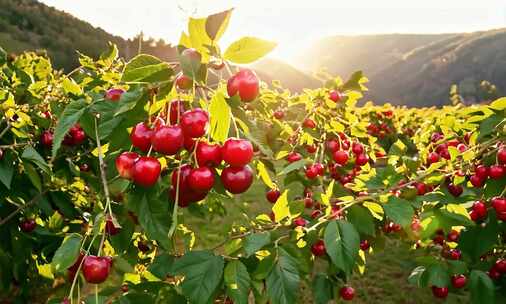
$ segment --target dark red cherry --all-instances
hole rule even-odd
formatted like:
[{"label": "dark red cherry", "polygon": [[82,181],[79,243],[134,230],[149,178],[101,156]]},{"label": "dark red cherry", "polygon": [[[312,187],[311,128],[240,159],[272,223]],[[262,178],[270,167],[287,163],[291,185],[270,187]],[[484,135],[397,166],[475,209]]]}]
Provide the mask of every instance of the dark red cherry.
[{"label": "dark red cherry", "polygon": [[503,147],[498,151],[497,155],[497,159],[500,165],[501,164],[506,164],[506,148],[504,147]]},{"label": "dark red cherry", "polygon": [[298,161],[302,159],[302,157],[299,153],[295,152],[292,152],[288,154],[286,158],[289,163],[292,163]]},{"label": "dark red cherry", "polygon": [[195,138],[203,136],[206,132],[208,127],[209,118],[208,113],[203,110],[198,108],[191,110],[187,111],[182,115],[180,124],[183,131],[185,135],[190,137]]},{"label": "dark red cherry", "polygon": [[311,253],[312,251],[313,255],[318,256],[316,257],[322,256],[326,254],[326,250],[325,245],[323,240],[318,240],[317,242],[313,244],[311,248]]},{"label": "dark red cherry", "polygon": [[329,92],[329,99],[330,99],[335,102],[337,103],[337,102],[341,101],[342,97],[342,96],[341,92],[340,92],[336,90],[333,90]]},{"label": "dark red cherry", "polygon": [[253,157],[253,146],[248,140],[240,139],[228,138],[221,149],[223,160],[231,166],[240,167],[245,165],[249,163]]},{"label": "dark red cherry", "polygon": [[117,234],[121,231],[121,228],[116,226],[113,219],[110,215],[107,215],[106,220],[105,230],[109,235],[113,236]]},{"label": "dark red cherry", "polygon": [[338,140],[336,139],[330,139],[326,141],[326,146],[329,151],[333,153],[339,150],[340,148],[340,144]]},{"label": "dark red cherry", "polygon": [[307,118],[303,121],[303,125],[305,128],[314,129],[316,127],[316,123],[313,119],[309,118]]},{"label": "dark red cherry", "polygon": [[37,225],[35,220],[31,218],[27,218],[29,219],[24,219],[24,220],[20,222],[19,227],[23,232],[28,233],[32,232],[36,227]]},{"label": "dark red cherry", "polygon": [[319,174],[319,170],[315,164],[314,164],[312,165],[311,165],[305,169],[305,176],[309,179],[315,179]]},{"label": "dark red cherry", "polygon": [[432,292],[434,296],[434,297],[443,299],[447,297],[448,295],[448,288],[446,287],[442,287],[432,286]]},{"label": "dark red cherry", "polygon": [[[183,164],[185,165],[182,165],[180,170],[176,169],[172,173],[171,178],[171,182],[174,189],[176,188],[178,179],[179,177],[179,189],[180,193],[183,192],[189,192],[190,190],[188,179],[192,169],[191,165],[187,164]],[[180,171],[179,176],[178,178],[178,172]]]},{"label": "dark red cherry", "polygon": [[85,257],[82,267],[82,271],[85,279],[88,283],[97,284],[101,283],[105,281],[109,275],[112,262],[112,259],[109,257],[99,257],[90,255]]},{"label": "dark red cherry", "polygon": [[160,177],[161,165],[157,158],[151,157],[140,157],[136,162],[134,166],[133,175],[133,180],[135,184],[145,187],[149,187],[154,185],[158,181],[159,175]]},{"label": "dark red cherry", "polygon": [[251,168],[247,165],[242,167],[227,167],[222,171],[221,176],[221,180],[223,184],[225,189],[231,193],[236,194],[242,193],[246,191],[251,185],[253,181],[253,173]]},{"label": "dark red cherry", "polygon": [[484,185],[485,181],[483,178],[475,174],[470,177],[470,181],[473,186],[477,188],[481,188]]},{"label": "dark red cherry", "polygon": [[355,163],[358,166],[362,166],[368,163],[369,161],[369,159],[367,155],[365,154],[360,154],[356,156]]},{"label": "dark red cherry", "polygon": [[146,152],[150,149],[151,145],[151,138],[153,134],[153,130],[146,125],[145,123],[141,122],[140,122],[133,128],[130,134],[130,139],[133,146],[139,149],[144,152]]},{"label": "dark red cherry", "polygon": [[179,119],[180,120],[185,111],[185,108],[182,100],[173,100],[169,105],[169,123],[172,125],[177,124]]},{"label": "dark red cherry", "polygon": [[455,185],[452,183],[450,183],[447,187],[449,192],[455,197],[459,197],[463,192],[463,187],[459,185]]},{"label": "dark red cherry", "polygon": [[133,177],[134,167],[135,163],[139,157],[138,153],[132,152],[123,152],[117,157],[115,162],[116,166],[116,168],[120,176],[127,179],[132,179]]},{"label": "dark red cherry", "polygon": [[491,179],[499,180],[500,179],[504,177],[506,173],[506,170],[504,166],[498,165],[494,165],[489,167],[489,175]]},{"label": "dark red cherry", "polygon": [[466,284],[467,283],[467,279],[465,275],[459,274],[461,275],[456,275],[452,276],[451,281],[453,287],[457,289],[463,288]]},{"label": "dark red cherry", "polygon": [[349,156],[347,151],[339,150],[337,151],[335,151],[332,156],[335,162],[340,165],[346,165],[347,161],[348,163]]},{"label": "dark red cherry", "polygon": [[259,81],[256,75],[252,70],[246,69],[242,69],[230,78],[227,83],[227,91],[230,98],[238,94],[242,102],[250,102],[257,98],[259,91]]},{"label": "dark red cherry", "polygon": [[430,152],[432,153],[429,153],[427,160],[429,164],[435,163],[439,161],[440,157],[438,153],[434,152]]},{"label": "dark red cherry", "polygon": [[489,169],[488,167],[483,165],[480,165],[475,168],[475,175],[477,175],[479,177],[484,180],[488,178],[489,174]]},{"label": "dark red cherry", "polygon": [[282,110],[278,110],[274,112],[273,115],[276,119],[280,120],[283,119],[285,114],[284,113]]},{"label": "dark red cherry", "polygon": [[193,79],[188,76],[181,73],[177,76],[177,77],[175,82],[177,87],[178,88],[182,90],[190,90],[193,86]]},{"label": "dark red cherry", "polygon": [[110,101],[119,101],[122,95],[122,94],[126,91],[120,88],[112,88],[107,91],[104,98]]},{"label": "dark red cherry", "polygon": [[281,194],[279,190],[277,189],[271,189],[266,193],[266,197],[268,201],[274,204],[280,196]]},{"label": "dark red cherry", "polygon": [[207,167],[202,167],[198,168],[192,169],[188,177],[188,182],[189,186],[193,191],[200,192],[207,192],[212,189],[215,179],[213,170]]},{"label": "dark red cherry", "polygon": [[222,147],[218,144],[212,144],[205,142],[198,142],[196,150],[196,156],[199,166],[207,166],[212,167],[220,165],[222,160]]},{"label": "dark red cherry", "polygon": [[53,135],[52,131],[48,130],[46,130],[41,134],[40,141],[41,145],[45,147],[46,148],[50,148],[52,147],[54,135]]},{"label": "dark red cherry", "polygon": [[352,287],[348,286],[345,286],[340,289],[340,296],[343,300],[347,301],[351,301],[354,297],[355,293],[355,291]]},{"label": "dark red cherry", "polygon": [[352,143],[352,152],[356,155],[358,155],[363,154],[364,150],[364,148],[362,144],[357,142],[353,142],[355,143]]},{"label": "dark red cherry", "polygon": [[178,153],[180,149],[182,149],[184,145],[184,139],[183,130],[177,125],[172,126],[163,126],[154,131],[151,137],[151,143],[154,151],[167,155],[174,155]]}]

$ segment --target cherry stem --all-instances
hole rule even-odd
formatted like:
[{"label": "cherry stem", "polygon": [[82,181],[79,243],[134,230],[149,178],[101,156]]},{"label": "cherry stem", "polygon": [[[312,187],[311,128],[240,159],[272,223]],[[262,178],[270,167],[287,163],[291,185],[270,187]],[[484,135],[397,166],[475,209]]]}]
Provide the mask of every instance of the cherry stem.
[{"label": "cherry stem", "polygon": [[[84,262],[85,258],[83,258],[77,269],[75,273],[71,287],[69,292],[69,296],[68,297],[70,298],[71,304],[73,303],[73,291],[75,287],[79,273]],[[85,249],[85,256],[87,256],[98,234],[94,235],[87,249],[86,251]],[[78,298],[78,304],[80,299],[81,298]],[[83,246],[84,244],[85,238],[83,241]]]}]

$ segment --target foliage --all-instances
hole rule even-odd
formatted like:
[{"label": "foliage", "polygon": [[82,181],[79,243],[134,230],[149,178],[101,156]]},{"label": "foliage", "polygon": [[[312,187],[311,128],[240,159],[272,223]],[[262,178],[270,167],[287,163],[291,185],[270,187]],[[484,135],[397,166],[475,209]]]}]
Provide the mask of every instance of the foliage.
[{"label": "foliage", "polygon": [[[504,171],[504,160],[497,155],[503,150],[506,98],[485,105],[418,109],[376,105],[355,106],[365,93],[367,79],[358,71],[345,82],[338,78],[330,78],[323,87],[296,95],[276,85],[272,90],[263,86],[257,99],[245,103],[240,94],[229,97],[226,80],[234,77],[228,60],[238,63],[257,60],[273,47],[273,43],[253,38],[238,39],[222,54],[218,41],[228,24],[230,11],[208,18],[190,19],[188,33],[182,34],[179,61],[169,63],[150,55],[140,55],[125,63],[114,44],[97,59],[81,55],[79,68],[67,75],[54,71],[48,58],[30,52],[11,59],[0,52],[0,151],[0,290],[20,301],[31,302],[32,281],[55,287],[63,285],[64,293],[53,294],[50,303],[60,303],[65,297],[72,303],[185,303],[246,303],[252,298],[257,303],[295,303],[301,284],[312,287],[316,304],[339,298],[339,289],[348,284],[353,273],[363,273],[367,257],[382,249],[386,238],[398,238],[410,244],[419,253],[418,266],[408,280],[422,288],[450,287],[451,292],[461,292],[450,285],[454,275],[466,274],[473,303],[501,303],[506,284],[497,264],[504,261],[505,214],[492,202],[494,197],[504,197],[506,176],[485,176],[478,186],[470,177],[478,174],[478,164]],[[254,180],[247,192],[232,195],[224,183],[217,180],[205,198],[188,205],[181,204],[181,184],[170,180],[173,173],[179,180],[183,163],[197,167],[196,149],[180,150],[173,156],[132,146],[129,135],[133,127],[142,122],[155,128],[160,119],[170,124],[173,100],[178,100],[188,108],[201,108],[209,112],[211,126],[206,139],[219,144],[231,137],[247,138],[254,146]],[[227,206],[234,204],[269,204],[264,197],[267,190],[279,190],[270,214],[247,214],[222,231],[221,240],[206,249],[194,241],[200,227],[192,227],[190,218],[227,217]],[[154,156],[161,165],[162,174],[149,188],[119,177],[114,161],[126,150]],[[112,272],[106,281],[90,289],[80,256],[112,256]],[[207,83],[208,73],[215,73],[221,62],[227,76],[214,87]],[[190,89],[181,89],[175,80],[183,75],[193,77]],[[348,152],[346,162],[335,156],[335,151]],[[116,101],[109,96],[115,89],[122,92]],[[483,199],[485,213],[473,202]],[[220,175],[226,170],[220,162],[215,169]],[[437,161],[428,156],[437,153]]]}]

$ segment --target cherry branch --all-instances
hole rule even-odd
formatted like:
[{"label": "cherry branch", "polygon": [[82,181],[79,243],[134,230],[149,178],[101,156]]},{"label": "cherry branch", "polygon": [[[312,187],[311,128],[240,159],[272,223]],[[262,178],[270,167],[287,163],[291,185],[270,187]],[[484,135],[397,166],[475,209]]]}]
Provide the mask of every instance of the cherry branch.
[{"label": "cherry branch", "polygon": [[47,193],[47,190],[40,193],[29,201],[29,202],[25,204],[20,206],[14,211],[4,218],[5,219],[0,220],[0,226],[4,225],[6,223],[16,215],[20,212],[29,207],[36,204],[41,197]]}]

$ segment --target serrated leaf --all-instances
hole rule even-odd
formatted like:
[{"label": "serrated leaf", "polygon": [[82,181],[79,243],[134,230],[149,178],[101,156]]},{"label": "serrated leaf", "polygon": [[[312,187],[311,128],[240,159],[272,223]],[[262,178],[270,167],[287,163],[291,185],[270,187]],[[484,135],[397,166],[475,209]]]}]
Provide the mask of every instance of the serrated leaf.
[{"label": "serrated leaf", "polygon": [[224,59],[228,60],[234,63],[242,64],[246,64],[251,63],[265,56],[275,48],[277,44],[274,42],[269,41],[253,37],[244,37],[232,43],[226,50],[224,54]]},{"label": "serrated leaf", "polygon": [[0,161],[0,182],[5,185],[6,189],[11,189],[11,185],[12,179],[14,175],[14,154],[9,151],[5,151],[3,157]]},{"label": "serrated leaf", "polygon": [[76,233],[74,233],[69,235],[65,238],[60,246],[56,251],[51,262],[52,268],[55,272],[60,272],[64,271],[73,265],[79,256],[81,245],[82,240],[82,236]]},{"label": "serrated leaf", "polygon": [[428,266],[422,275],[421,279],[421,286],[424,287],[431,286],[444,287],[448,287],[450,280],[448,272],[446,268],[442,264],[436,263]]},{"label": "serrated leaf", "polygon": [[368,209],[364,207],[358,205],[354,205],[348,209],[347,214],[347,218],[356,228],[359,233],[371,236],[375,236],[375,229],[374,218]]},{"label": "serrated leaf", "polygon": [[360,238],[358,233],[353,225],[343,220],[339,220],[330,222],[325,229],[324,236],[324,242],[327,253],[330,257],[334,265],[339,269],[349,274],[352,270],[358,257]]},{"label": "serrated leaf", "polygon": [[190,301],[191,303],[202,304],[207,304],[211,301],[216,289],[221,285],[224,267],[224,259],[220,256],[216,256],[212,253],[208,251],[191,251],[175,261],[171,270],[171,273],[175,275],[177,274],[184,275],[184,280],[181,285],[183,293]]},{"label": "serrated leaf", "polygon": [[283,170],[278,173],[278,175],[284,175],[291,172],[295,170],[297,170],[305,166],[306,162],[304,159],[301,159],[301,160],[294,162],[285,167]]},{"label": "serrated leaf", "polygon": [[495,213],[491,213],[485,226],[477,225],[473,227],[467,228],[461,234],[459,240],[459,244],[458,248],[461,250],[463,255],[469,257],[475,261],[479,260],[481,256],[491,250],[496,243],[499,230]]},{"label": "serrated leaf", "polygon": [[48,164],[47,163],[39,153],[31,146],[27,146],[24,150],[21,156],[22,159],[27,160],[33,163],[48,175],[50,174],[50,169]]},{"label": "serrated leaf", "polygon": [[148,237],[156,240],[166,249],[170,248],[170,242],[168,235],[170,223],[170,219],[168,209],[168,204],[159,199],[150,197],[148,199],[147,195],[143,195],[141,201],[136,203],[139,203],[138,210],[138,217],[140,225],[144,228]]},{"label": "serrated leaf", "polygon": [[333,287],[334,283],[324,274],[317,274],[314,278],[312,283],[314,303],[317,304],[326,304],[333,299]]},{"label": "serrated leaf", "polygon": [[211,137],[216,141],[223,143],[228,137],[230,127],[231,113],[230,107],[227,103],[224,94],[219,90],[212,98],[209,105],[210,125],[210,129]]},{"label": "serrated leaf", "polygon": [[275,217],[275,221],[278,222],[290,216],[290,211],[288,203],[288,190],[285,190],[281,196],[278,199],[272,208],[272,210],[274,213]]},{"label": "serrated leaf", "polygon": [[152,83],[169,81],[174,72],[172,68],[168,64],[153,56],[152,55],[140,54],[131,59],[125,66],[121,80],[123,82],[147,82]]},{"label": "serrated leaf", "polygon": [[470,275],[470,282],[469,284],[471,292],[471,302],[475,304],[491,304],[495,303],[495,285],[491,278],[484,272],[479,270],[473,270]]},{"label": "serrated leaf", "polygon": [[246,253],[246,257],[248,257],[260,250],[265,246],[271,242],[271,237],[269,232],[258,232],[260,233],[255,233],[247,236],[245,239],[244,249]]},{"label": "serrated leaf", "polygon": [[267,294],[272,304],[291,304],[296,303],[297,295],[299,287],[300,276],[297,267],[297,262],[282,248],[278,248],[278,257],[274,266],[266,280]]},{"label": "serrated leaf", "polygon": [[391,219],[394,222],[401,225],[401,226],[406,227],[410,225],[414,214],[413,208],[409,202],[405,200],[398,198],[394,196],[390,196],[388,202],[382,206],[387,217]]},{"label": "serrated leaf", "polygon": [[225,268],[224,273],[224,280],[227,289],[227,293],[234,303],[241,304],[248,304],[249,288],[250,290],[251,279],[245,265],[239,261],[235,260],[228,263]]},{"label": "serrated leaf", "polygon": [[84,99],[79,99],[81,100],[76,100],[67,105],[61,116],[58,121],[54,134],[52,150],[52,159],[55,158],[58,151],[65,136],[71,127],[77,123],[80,118],[84,113],[87,109],[87,105]]}]

